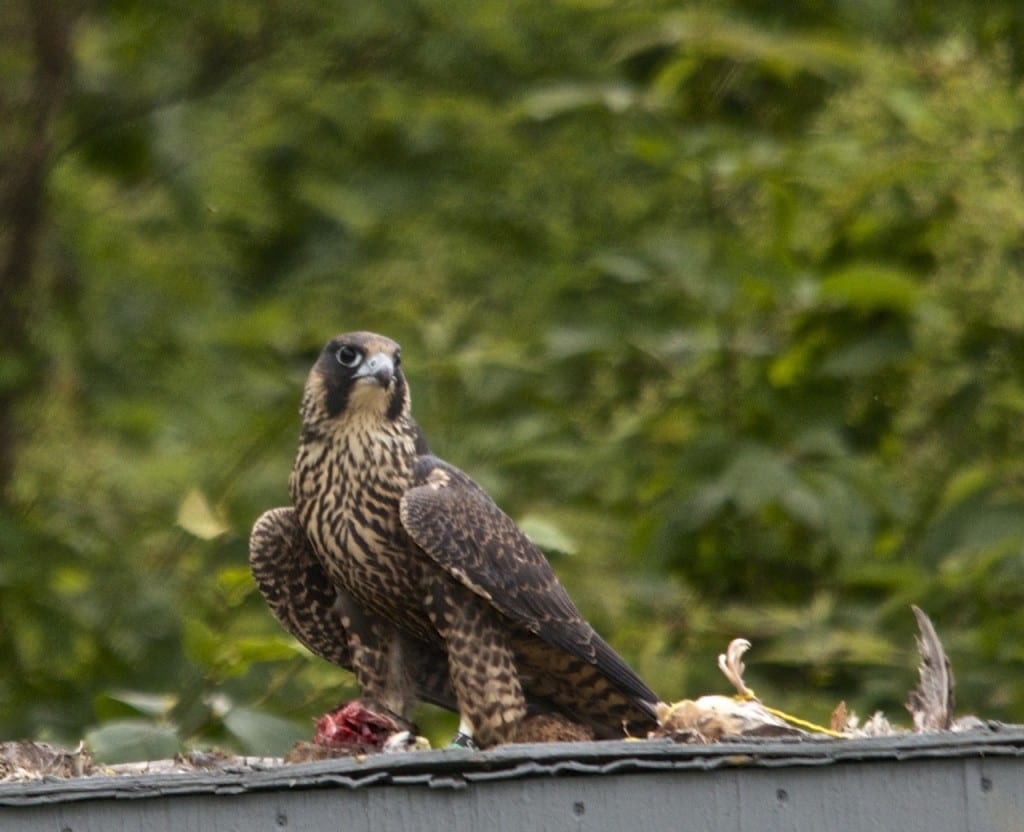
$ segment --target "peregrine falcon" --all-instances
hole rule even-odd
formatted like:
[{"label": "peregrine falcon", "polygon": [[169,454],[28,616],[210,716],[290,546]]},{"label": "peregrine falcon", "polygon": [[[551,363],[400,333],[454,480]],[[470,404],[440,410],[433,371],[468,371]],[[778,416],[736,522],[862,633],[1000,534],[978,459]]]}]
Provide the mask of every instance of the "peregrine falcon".
[{"label": "peregrine falcon", "polygon": [[461,730],[483,748],[515,740],[528,708],[562,714],[593,729],[598,737],[616,737],[654,727],[657,696],[582,617],[539,549],[467,474],[432,455],[413,416],[398,343],[377,334],[358,331],[329,340],[308,376],[301,405],[302,427],[299,449],[289,484],[294,508],[272,509],[257,520],[249,548],[256,581],[279,621],[316,653],[354,671],[366,702],[408,722],[418,698],[458,711]]}]

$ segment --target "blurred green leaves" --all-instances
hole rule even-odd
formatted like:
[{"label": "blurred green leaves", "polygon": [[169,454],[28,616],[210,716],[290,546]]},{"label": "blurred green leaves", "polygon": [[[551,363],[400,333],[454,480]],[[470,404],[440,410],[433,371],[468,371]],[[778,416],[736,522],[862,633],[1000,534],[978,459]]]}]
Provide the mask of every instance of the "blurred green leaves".
[{"label": "blurred green leaves", "polygon": [[86,745],[98,761],[111,764],[143,760],[157,760],[172,757],[178,752],[180,740],[173,727],[154,725],[146,721],[125,719],[111,721],[94,730],[87,732],[84,738]]},{"label": "blurred green leaves", "polygon": [[[402,342],[416,412],[434,451],[471,472],[549,553],[571,593],[598,629],[669,699],[724,689],[714,658],[734,635],[751,639],[749,680],[771,703],[822,721],[840,697],[864,713],[881,706],[897,717],[914,676],[912,601],[930,613],[953,658],[964,706],[989,717],[1023,720],[1024,620],[1024,340],[1022,35],[1005,3],[905,10],[897,27],[884,8],[715,2],[681,13],[676,4],[484,3],[454,9],[444,3],[188,7],[160,2],[81,8],[69,44],[76,72],[55,125],[29,296],[29,344],[0,358],[0,388],[16,390],[17,466],[0,511],[0,719],[0,735],[87,736],[106,760],[162,753],[174,744],[223,743],[255,752],[282,748],[311,717],[356,694],[350,676],[316,660],[284,635],[258,596],[246,568],[247,531],[261,510],[285,503],[303,379],[321,344],[338,331],[380,329]],[[0,185],[8,195],[29,123],[26,38],[1,48],[0,99],[14,115]],[[0,13],[10,33],[26,32],[27,5],[15,3]],[[444,724],[425,709],[427,730]]]}]

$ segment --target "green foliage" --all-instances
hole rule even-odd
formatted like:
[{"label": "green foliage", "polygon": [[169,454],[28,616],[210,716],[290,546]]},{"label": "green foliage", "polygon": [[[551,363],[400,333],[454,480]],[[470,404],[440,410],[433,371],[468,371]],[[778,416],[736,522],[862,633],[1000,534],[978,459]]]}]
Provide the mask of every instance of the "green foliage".
[{"label": "green foliage", "polygon": [[[55,124],[24,351],[0,356],[2,378],[42,362],[42,383],[15,399],[17,465],[0,512],[0,733],[89,739],[111,761],[197,741],[261,752],[284,748],[316,714],[357,693],[349,676],[308,656],[271,619],[246,572],[247,529],[261,510],[285,502],[303,376],[320,345],[337,331],[374,328],[402,341],[417,414],[436,452],[467,470],[537,537],[587,617],[667,699],[724,690],[713,659],[735,635],[753,640],[748,680],[770,703],[821,721],[841,697],[863,713],[881,707],[897,718],[914,676],[912,601],[931,614],[957,669],[962,706],[988,717],[1024,720],[1024,589],[1024,317],[1021,32],[1009,2],[897,13],[888,5],[710,2],[686,11],[670,3],[247,4],[227,0],[203,5],[157,2],[78,7],[69,45],[75,72]],[[23,46],[0,49],[0,96],[19,102],[32,67]],[[3,28],[19,33],[28,9],[14,3]],[[439,738],[451,727],[427,709],[423,721]]]}]

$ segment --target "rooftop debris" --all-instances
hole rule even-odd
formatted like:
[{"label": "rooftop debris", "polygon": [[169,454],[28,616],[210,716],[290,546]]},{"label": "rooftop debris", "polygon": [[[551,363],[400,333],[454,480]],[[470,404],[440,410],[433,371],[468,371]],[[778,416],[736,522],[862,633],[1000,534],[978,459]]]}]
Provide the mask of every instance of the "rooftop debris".
[{"label": "rooftop debris", "polygon": [[[832,713],[829,727],[820,726],[765,705],[744,681],[745,665],[741,658],[752,647],[747,639],[734,639],[718,660],[719,669],[736,691],[735,696],[713,695],[658,705],[658,727],[647,736],[652,740],[667,738],[679,743],[706,744],[746,738],[809,738],[814,735],[843,739],[948,731],[957,732],[985,728],[987,724],[975,716],[954,717],[955,680],[950,661],[929,617],[916,606],[912,607],[921,634],[915,638],[920,656],[919,685],[909,693],[906,707],[912,718],[913,729],[896,727],[879,711],[863,723],[841,701]],[[96,764],[83,743],[74,751],[43,742],[19,741],[0,743],[0,782],[118,774],[177,773],[271,766],[352,756],[425,750],[430,748],[429,742],[355,699],[316,720],[316,732],[311,742],[299,742],[286,757],[240,757],[221,751],[193,751],[173,759],[111,765]],[[588,729],[559,714],[540,714],[527,717],[517,740],[524,743],[583,742],[595,739]]]}]

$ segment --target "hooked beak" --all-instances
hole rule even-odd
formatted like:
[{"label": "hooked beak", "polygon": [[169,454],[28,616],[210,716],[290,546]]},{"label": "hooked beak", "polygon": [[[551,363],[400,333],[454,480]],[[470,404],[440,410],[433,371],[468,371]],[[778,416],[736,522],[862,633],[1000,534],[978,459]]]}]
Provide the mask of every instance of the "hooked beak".
[{"label": "hooked beak", "polygon": [[366,358],[354,376],[358,379],[372,379],[385,388],[389,387],[395,373],[395,367],[393,359],[385,353],[377,353]]}]

